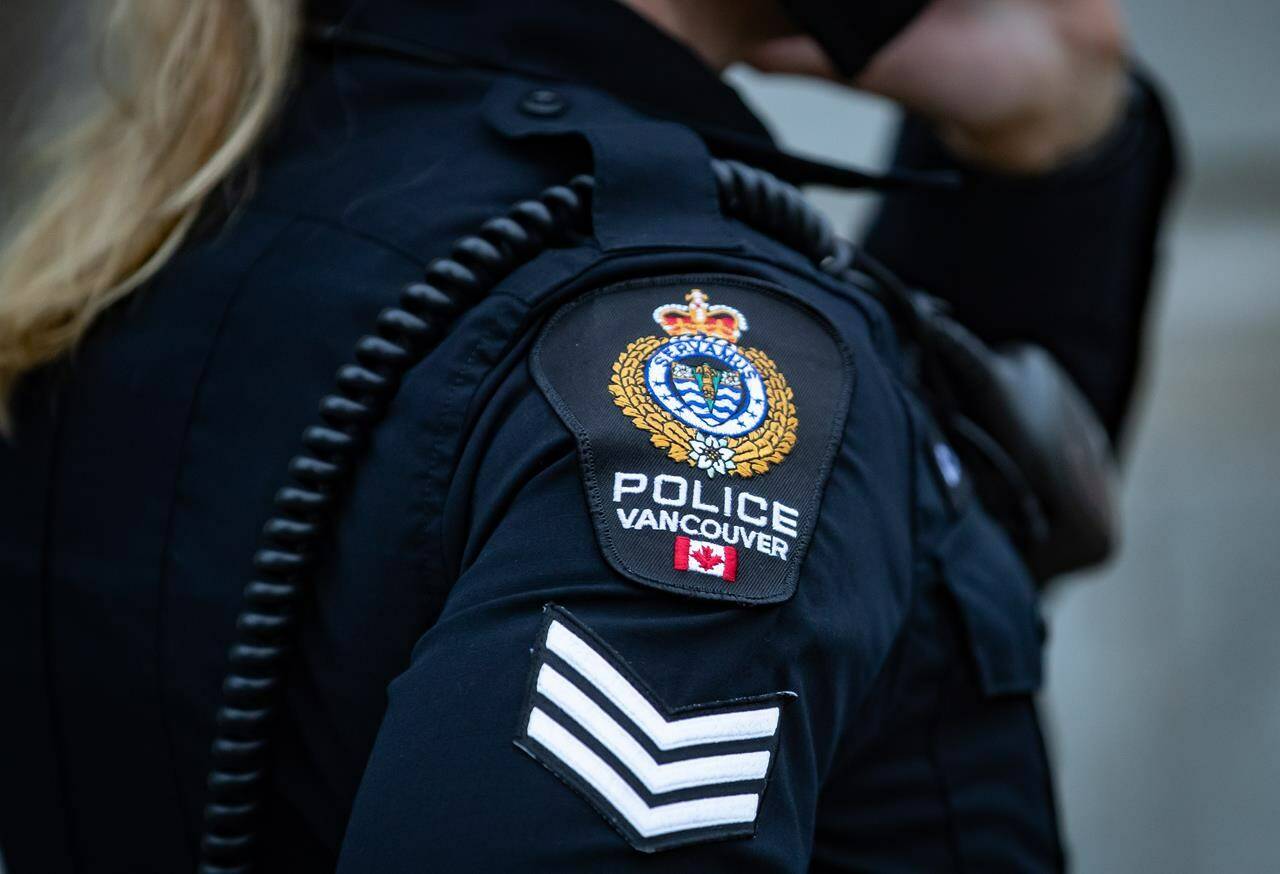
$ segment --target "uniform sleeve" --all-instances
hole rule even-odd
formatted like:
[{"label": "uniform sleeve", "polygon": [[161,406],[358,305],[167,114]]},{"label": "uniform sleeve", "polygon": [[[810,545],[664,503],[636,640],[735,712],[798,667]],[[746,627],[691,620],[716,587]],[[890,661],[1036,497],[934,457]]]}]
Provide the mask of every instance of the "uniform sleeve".
[{"label": "uniform sleeve", "polygon": [[836,744],[836,689],[847,686],[837,642],[851,618],[839,605],[815,623],[796,602],[753,608],[655,591],[623,578],[605,562],[592,527],[575,441],[521,367],[485,404],[480,423],[470,435],[444,518],[459,576],[438,621],[417,643],[410,666],[390,686],[388,709],[353,809],[338,868],[343,874],[439,871],[703,871],[708,870],[799,871],[807,869],[821,777]]},{"label": "uniform sleeve", "polygon": [[1157,236],[1175,172],[1174,145],[1166,115],[1153,85],[1135,74],[1129,112],[1114,133],[1091,154],[1052,174],[1033,178],[1004,177],[960,167],[923,121],[912,119],[904,123],[895,151],[894,164],[913,169],[961,169],[966,182],[958,193],[906,192],[888,196],[866,239],[866,248],[914,285],[949,301],[959,319],[991,344],[1023,340],[1043,345],[1064,364],[1099,412],[1114,440],[1123,428],[1139,364],[1143,322],[1153,278]]}]

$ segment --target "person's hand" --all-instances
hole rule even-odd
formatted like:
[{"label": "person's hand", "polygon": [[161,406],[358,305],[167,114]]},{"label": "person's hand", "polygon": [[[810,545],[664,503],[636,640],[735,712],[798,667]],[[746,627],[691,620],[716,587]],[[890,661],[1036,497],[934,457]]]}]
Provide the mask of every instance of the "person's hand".
[{"label": "person's hand", "polygon": [[[851,86],[884,96],[934,120],[944,141],[962,158],[1008,173],[1046,172],[1089,148],[1107,133],[1123,107],[1126,92],[1125,31],[1114,0],[934,0],[908,27],[875,56]],[[816,40],[798,35],[766,40],[747,60],[763,71],[805,74],[838,80],[835,70]]]}]

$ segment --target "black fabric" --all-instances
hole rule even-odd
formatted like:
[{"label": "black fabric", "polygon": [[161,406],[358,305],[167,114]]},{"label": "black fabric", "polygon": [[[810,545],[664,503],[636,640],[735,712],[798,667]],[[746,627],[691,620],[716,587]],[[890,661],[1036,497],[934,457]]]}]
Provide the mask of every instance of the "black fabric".
[{"label": "black fabric", "polygon": [[[533,374],[578,440],[585,483],[603,553],[620,573],[660,589],[745,604],[777,603],[792,596],[853,390],[853,364],[829,323],[778,288],[736,277],[693,275],[632,281],[584,296],[555,315],[532,352]],[[705,293],[707,318],[732,327],[733,338],[705,332],[689,313],[689,294]],[[699,558],[678,554],[690,538],[731,548],[725,555],[698,552],[720,576],[697,571]],[[665,329],[658,322],[658,312],[669,312],[678,325]],[[679,379],[680,368],[693,375]]]},{"label": "black fabric", "polygon": [[942,576],[960,606],[980,687],[985,695],[1031,694],[1040,688],[1042,676],[1040,628],[1035,586],[1026,569],[988,517],[980,513],[968,512],[940,545],[939,554]]},{"label": "black fabric", "polygon": [[55,367],[22,384],[14,400],[14,416],[22,431],[8,443],[0,439],[0,499],[0,582],[0,621],[5,625],[0,637],[0,679],[10,704],[0,729],[4,752],[0,772],[7,775],[7,785],[0,783],[0,850],[14,871],[73,871],[78,849],[71,843],[71,813],[65,802],[68,787],[63,726],[53,688],[54,670],[42,581],[57,544],[51,530],[56,513],[53,491],[47,487],[55,471],[59,423],[56,406],[49,397],[56,392],[61,374]]},{"label": "black fabric", "polygon": [[545,80],[591,84],[646,112],[685,123],[711,125],[768,141],[767,127],[722,79],[684,44],[667,36],[648,20],[617,0],[549,0],[535,4],[516,0],[308,0],[308,10],[314,23],[337,26],[338,31],[376,34],[392,43],[439,50],[475,69],[491,68]]},{"label": "black fabric", "polygon": [[920,170],[960,170],[967,181],[957,192],[900,192],[887,195],[866,240],[867,248],[907,280],[949,302],[957,319],[989,343],[1030,342],[1043,346],[1062,363],[1097,410],[1114,441],[1121,440],[1139,374],[1143,333],[1159,251],[1158,235],[1177,172],[1176,146],[1164,105],[1149,77],[1136,73],[1129,108],[1111,136],[1088,155],[1045,177],[1010,177],[960,164],[922,119],[909,119],[902,129],[893,159],[895,166]]},{"label": "black fabric", "polygon": [[801,26],[819,41],[840,72],[849,78],[856,76],[870,61],[878,51],[892,41],[928,4],[928,0],[878,0],[872,4],[853,0],[782,0],[783,6]]},{"label": "black fabric", "polygon": [[[592,196],[592,226],[595,239],[605,250],[623,250],[659,246],[677,246],[705,250],[739,249],[739,237],[721,214],[714,178],[702,171],[711,162],[707,147],[695,133],[683,125],[658,120],[636,113],[628,119],[610,96],[579,87],[535,88],[528,80],[512,79],[495,84],[486,97],[484,115],[489,124],[506,138],[549,141],[558,148],[586,140],[596,184]],[[551,95],[563,109],[551,116],[527,112],[526,101],[531,93]],[[678,189],[648,184],[655,176],[673,174],[688,179],[688,184]]]},{"label": "black fabric", "polygon": [[[855,746],[835,767],[827,786],[828,805],[820,813],[810,874],[874,871],[1050,872],[1067,870],[1054,813],[1053,783],[1035,698],[1029,693],[989,696],[974,668],[971,642],[955,598],[943,587],[923,590],[877,683],[876,700],[895,700],[894,707],[861,715],[879,720],[866,743]],[[950,821],[951,834],[924,841],[918,823],[934,817]],[[885,799],[914,798],[909,806],[918,818],[913,824]]]}]

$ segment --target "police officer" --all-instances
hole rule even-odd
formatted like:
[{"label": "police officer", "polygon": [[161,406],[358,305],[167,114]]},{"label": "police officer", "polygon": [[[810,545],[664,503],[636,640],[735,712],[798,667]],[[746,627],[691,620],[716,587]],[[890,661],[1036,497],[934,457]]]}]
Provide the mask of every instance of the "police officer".
[{"label": "police officer", "polygon": [[785,155],[716,71],[732,61],[849,79],[918,110],[899,136],[895,177],[865,247],[990,342],[1035,341],[1065,365],[1115,439],[1130,401],[1160,214],[1173,171],[1169,133],[1153,90],[1127,70],[1109,2],[936,2],[920,10],[758,2],[318,0],[296,15],[288,4],[185,2],[133,8],[135,103],[106,112],[9,251],[0,307],[0,385],[11,391],[9,442],[0,449],[0,644],[3,648],[0,844],[11,871],[206,871],[1056,870],[1064,865],[1035,705],[1042,645],[1034,580],[945,441],[890,297],[783,181],[849,183],[859,174]]}]

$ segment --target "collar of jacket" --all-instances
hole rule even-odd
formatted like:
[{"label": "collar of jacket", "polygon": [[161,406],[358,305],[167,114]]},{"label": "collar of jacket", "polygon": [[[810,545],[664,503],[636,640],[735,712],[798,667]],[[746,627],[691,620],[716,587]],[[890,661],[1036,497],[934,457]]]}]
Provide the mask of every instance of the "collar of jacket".
[{"label": "collar of jacket", "polygon": [[747,162],[797,185],[816,184],[849,189],[956,188],[958,181],[953,174],[903,171],[875,174],[779,150],[764,123],[747,107],[735,90],[689,49],[616,0],[370,0],[307,0],[308,25],[325,41],[404,56],[426,62],[494,70],[560,83],[587,85],[609,93],[648,116],[685,125],[699,134],[713,155]]},{"label": "collar of jacket", "polygon": [[768,130],[727,83],[687,47],[667,35],[617,0],[340,0],[308,0],[308,21],[331,28],[333,32],[372,36],[407,50],[433,51],[470,66],[493,68],[543,79],[594,86],[623,100],[646,114],[685,124],[691,127],[719,129],[767,147],[773,144]]}]

